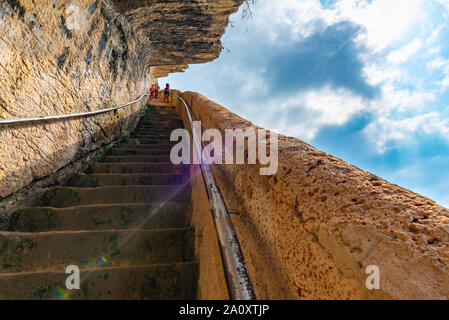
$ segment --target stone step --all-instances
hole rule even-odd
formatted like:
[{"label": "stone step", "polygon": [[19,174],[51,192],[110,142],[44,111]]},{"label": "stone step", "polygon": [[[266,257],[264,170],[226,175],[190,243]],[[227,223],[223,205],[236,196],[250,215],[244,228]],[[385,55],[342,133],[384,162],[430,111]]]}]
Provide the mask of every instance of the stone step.
[{"label": "stone step", "polygon": [[145,230],[138,229],[119,230],[71,231],[58,231],[35,233],[0,232],[0,273],[7,273],[33,271],[52,271],[63,270],[70,265],[75,265],[81,268],[106,266],[110,267],[123,266],[144,265],[188,261],[193,260],[194,246],[194,234],[192,228],[182,228],[180,229]]},{"label": "stone step", "polygon": [[144,118],[139,121],[138,125],[145,125],[164,124],[168,124],[166,123],[174,124],[178,124],[182,122],[182,121],[183,120],[178,117],[151,117],[147,119],[145,118]]},{"label": "stone step", "polygon": [[[152,112],[176,112],[176,110],[175,106],[166,104],[162,105],[154,104],[151,101],[148,103],[149,107],[149,111]],[[161,100],[160,98],[159,100]]]},{"label": "stone step", "polygon": [[163,123],[157,124],[155,123],[151,124],[147,123],[143,124],[141,123],[136,126],[136,129],[158,129],[170,127],[170,128],[179,127],[179,126],[177,123],[176,125],[172,123]]},{"label": "stone step", "polygon": [[133,135],[141,135],[153,137],[157,138],[160,137],[170,137],[171,133],[172,132],[162,132],[155,130],[145,130],[145,128],[136,128],[136,130],[130,134]]},{"label": "stone step", "polygon": [[159,115],[154,114],[152,115],[146,116],[140,119],[139,123],[146,123],[157,122],[176,121],[181,121],[182,119],[178,116],[173,114]]},{"label": "stone step", "polygon": [[117,204],[130,203],[147,203],[156,202],[161,203],[169,201],[174,202],[178,202],[187,201],[189,194],[188,186],[183,185],[161,186],[149,185],[135,186],[112,186],[93,188],[67,187],[56,187],[44,193],[41,199],[41,205],[47,207],[64,208],[72,206],[85,205]]},{"label": "stone step", "polygon": [[116,155],[120,156],[133,155],[167,155],[170,153],[170,149],[164,150],[141,149],[131,149],[117,148],[113,148],[115,149],[110,149],[107,153],[107,155]]},{"label": "stone step", "polygon": [[156,140],[156,139],[136,138],[128,138],[128,139],[124,141],[124,143],[132,145],[160,145],[164,144],[170,147],[172,147],[178,143],[178,141],[170,141],[170,139],[169,138],[161,139]]},{"label": "stone step", "polygon": [[137,127],[134,132],[136,134],[148,133],[153,134],[157,134],[169,137],[173,131],[174,131],[180,128],[179,127],[173,126],[168,126],[164,127]]},{"label": "stone step", "polygon": [[181,120],[180,117],[175,114],[170,114],[160,115],[155,114],[148,116],[141,119],[140,122],[155,122],[174,121],[179,121]]},{"label": "stone step", "polygon": [[124,142],[122,142],[118,144],[114,147],[121,148],[127,147],[126,148],[132,147],[132,149],[135,149],[137,147],[140,149],[144,148],[156,150],[168,150],[168,151],[172,149],[174,145],[173,143],[166,143],[166,142],[154,144],[138,144],[140,145]]},{"label": "stone step", "polygon": [[159,139],[165,139],[170,140],[170,134],[152,133],[133,133],[129,136],[132,138],[139,138],[152,139],[150,138]]},{"label": "stone step", "polygon": [[138,128],[158,129],[163,129],[167,128],[171,129],[183,127],[181,126],[183,125],[178,122],[180,121],[171,121],[167,122],[149,122],[139,123],[137,127]]},{"label": "stone step", "polygon": [[90,168],[86,170],[86,173],[98,174],[101,173],[117,173],[121,174],[142,173],[159,173],[182,174],[188,174],[188,168],[183,165],[174,165],[171,163],[94,163]]},{"label": "stone step", "polygon": [[167,137],[169,138],[172,132],[173,131],[168,131],[154,130],[140,129],[136,129],[130,137],[134,135],[145,136],[154,136]]},{"label": "stone step", "polygon": [[162,115],[160,116],[167,115],[177,115],[176,110],[175,108],[171,107],[168,108],[166,107],[151,106],[149,110],[147,112],[143,117],[148,117]]},{"label": "stone step", "polygon": [[138,123],[138,125],[142,125],[142,124],[146,125],[159,124],[164,124],[168,123],[173,124],[177,124],[181,122],[183,120],[178,117],[152,117],[148,118],[145,118],[141,119]]},{"label": "stone step", "polygon": [[159,124],[164,123],[162,124],[171,123],[178,123],[181,121],[183,121],[178,117],[171,116],[169,117],[151,117],[147,119],[141,119],[138,124],[138,125],[147,124]]},{"label": "stone step", "polygon": [[153,119],[142,121],[141,121],[136,125],[139,127],[151,127],[156,126],[160,127],[173,126],[178,126],[182,125],[180,119],[178,119],[172,118],[174,119],[163,120]]},{"label": "stone step", "polygon": [[134,144],[125,143],[117,145],[118,148],[127,149],[148,150],[159,150],[167,152],[167,154],[170,154],[171,149],[173,148],[175,144],[169,144],[165,143],[157,144]]},{"label": "stone step", "polygon": [[139,121],[138,125],[145,124],[151,124],[170,123],[175,123],[177,124],[181,122],[183,120],[178,117],[172,116],[166,116],[168,117],[163,116],[159,117],[155,116],[154,116],[147,118],[143,118]]},{"label": "stone step", "polygon": [[179,117],[176,112],[175,110],[156,110],[152,112],[150,112],[148,113],[143,116],[142,119],[150,119],[153,117],[164,117],[168,116],[175,117]]},{"label": "stone step", "polygon": [[170,300],[191,300],[196,298],[198,271],[198,265],[194,262],[185,262],[183,263],[163,264],[144,266],[91,268],[80,270],[80,290],[67,290],[65,283],[68,276],[63,269],[56,272],[35,272],[0,275],[0,298],[15,300],[52,300],[87,300],[91,299],[102,300],[116,299],[121,300],[140,300],[144,299],[161,300],[165,299]]},{"label": "stone step", "polygon": [[174,141],[170,141],[170,139],[169,138],[163,139],[148,139],[142,138],[144,139],[131,138],[127,138],[124,142],[125,144],[134,145],[158,145],[165,144],[165,145],[173,147],[174,145],[178,143],[179,142]]},{"label": "stone step", "polygon": [[181,127],[176,125],[170,125],[166,124],[164,125],[140,125],[136,127],[136,130],[157,130],[162,133],[166,133],[171,132],[176,129],[178,129]]},{"label": "stone step", "polygon": [[168,155],[128,155],[124,156],[107,156],[101,161],[104,163],[151,163],[170,162],[170,156]]},{"label": "stone step", "polygon": [[177,228],[188,227],[190,216],[189,211],[190,205],[183,203],[167,202],[165,203],[143,203],[107,205],[98,205],[76,206],[68,208],[37,207],[25,208],[17,211],[12,214],[7,227],[7,231],[30,232],[63,231],[72,230],[119,230],[132,228],[135,229],[154,229]]},{"label": "stone step", "polygon": [[143,121],[139,122],[137,126],[140,127],[160,127],[173,126],[177,126],[180,124],[180,120],[170,120],[158,121],[154,119],[147,121]]},{"label": "stone step", "polygon": [[183,120],[180,117],[172,115],[162,116],[164,115],[158,116],[152,115],[148,117],[144,117],[140,119],[139,124],[145,123],[144,124],[160,123],[175,122],[179,122]]},{"label": "stone step", "polygon": [[[167,131],[163,131],[169,126],[162,126],[158,127],[150,126],[137,126],[135,130],[135,132],[142,131],[156,132],[162,134],[166,134],[169,132]],[[170,127],[170,129],[173,129],[175,127]]]},{"label": "stone step", "polygon": [[170,141],[170,136],[162,137],[152,137],[144,136],[139,138],[135,137],[130,137],[128,138],[123,142],[131,144],[137,143],[135,144],[161,144],[163,143],[172,144],[176,141]]},{"label": "stone step", "polygon": [[172,132],[170,131],[164,131],[159,128],[151,128],[141,127],[137,127],[134,132],[135,133],[148,133],[155,134],[168,135]]},{"label": "stone step", "polygon": [[148,116],[160,114],[166,115],[164,114],[170,114],[177,115],[176,110],[176,108],[172,106],[166,107],[168,106],[150,106],[149,112],[144,116]]},{"label": "stone step", "polygon": [[70,186],[85,187],[91,188],[96,187],[110,186],[131,185],[180,185],[186,183],[188,180],[188,176],[177,174],[171,174],[151,173],[149,174],[141,173],[135,174],[81,174],[69,184]]}]

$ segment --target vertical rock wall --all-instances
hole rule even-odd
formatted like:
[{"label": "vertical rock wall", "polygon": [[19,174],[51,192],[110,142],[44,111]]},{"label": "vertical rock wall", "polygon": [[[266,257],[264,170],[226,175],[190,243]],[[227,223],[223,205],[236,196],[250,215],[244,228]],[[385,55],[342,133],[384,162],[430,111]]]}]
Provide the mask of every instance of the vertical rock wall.
[{"label": "vertical rock wall", "polygon": [[[141,94],[144,84],[144,66],[146,61],[139,61],[129,46],[128,37],[123,28],[119,16],[105,3],[89,1],[23,1],[0,1],[0,118],[23,118],[65,114],[95,110],[113,106],[118,103],[129,101]],[[47,176],[68,163],[129,129],[141,106],[136,105],[118,113],[88,118],[35,124],[0,127],[0,197],[4,197],[34,180]]]},{"label": "vertical rock wall", "polygon": [[[228,23],[229,15],[237,10],[242,1],[226,0],[133,1],[103,0],[0,0],[0,119],[38,117],[96,110],[131,101],[142,93],[149,76],[148,69],[153,66],[170,65],[183,65],[208,61],[217,57],[222,49],[220,39]],[[142,107],[137,104],[117,112],[89,118],[16,126],[0,126],[0,200],[35,180],[48,176],[71,161],[124,133],[128,132],[135,122]],[[169,70],[175,70],[180,68],[170,66]]]}]

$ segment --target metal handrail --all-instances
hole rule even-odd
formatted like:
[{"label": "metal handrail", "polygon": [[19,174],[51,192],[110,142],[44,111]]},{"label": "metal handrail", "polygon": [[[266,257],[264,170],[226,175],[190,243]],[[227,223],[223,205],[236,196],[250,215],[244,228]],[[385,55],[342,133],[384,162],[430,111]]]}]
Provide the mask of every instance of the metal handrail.
[{"label": "metal handrail", "polygon": [[54,116],[48,116],[31,118],[13,119],[6,119],[0,120],[0,125],[7,124],[13,124],[33,122],[40,122],[58,120],[72,118],[84,117],[96,115],[118,110],[132,104],[136,103],[150,94],[143,94],[138,98],[125,104],[110,108],[94,111],[80,113],[76,113]]},{"label": "metal handrail", "polygon": [[232,300],[256,300],[256,296],[236,233],[219,188],[209,164],[203,161],[203,154],[200,140],[194,127],[191,115],[187,103],[178,94],[174,93],[184,105],[192,132],[192,136],[194,140],[194,147],[197,159],[201,159],[200,164],[203,179],[207,193],[216,230],[222,260],[229,294]]}]

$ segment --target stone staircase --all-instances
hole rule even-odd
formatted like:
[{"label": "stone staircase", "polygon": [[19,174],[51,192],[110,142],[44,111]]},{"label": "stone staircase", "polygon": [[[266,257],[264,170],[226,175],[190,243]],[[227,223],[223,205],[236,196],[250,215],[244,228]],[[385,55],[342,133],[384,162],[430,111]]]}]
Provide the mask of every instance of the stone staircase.
[{"label": "stone staircase", "polygon": [[[44,194],[39,207],[26,208],[16,212],[11,216],[8,231],[0,232],[0,299],[195,299],[199,265],[194,259],[194,231],[190,224],[190,189],[188,167],[171,165],[169,157],[171,147],[174,143],[169,141],[171,130],[183,126],[173,107],[152,106],[129,138],[107,152],[103,160],[95,163],[85,172],[75,176],[67,186],[58,186]],[[65,271],[68,265],[77,265],[80,270],[80,290],[68,290],[65,285],[68,275]]]}]

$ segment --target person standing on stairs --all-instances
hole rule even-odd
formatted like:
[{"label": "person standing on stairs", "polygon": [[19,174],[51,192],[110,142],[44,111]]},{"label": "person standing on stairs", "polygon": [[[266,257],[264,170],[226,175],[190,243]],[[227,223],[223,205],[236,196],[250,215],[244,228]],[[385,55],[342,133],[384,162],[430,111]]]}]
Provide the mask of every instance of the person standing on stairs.
[{"label": "person standing on stairs", "polygon": [[155,95],[155,87],[153,83],[150,88],[149,94],[150,92],[149,99],[149,100],[153,100]]},{"label": "person standing on stairs", "polygon": [[154,98],[157,99],[158,99],[159,90],[159,86],[160,85],[156,84],[154,86]]},{"label": "person standing on stairs", "polygon": [[170,90],[170,86],[167,82],[165,89],[164,90],[164,103],[169,103]]}]

